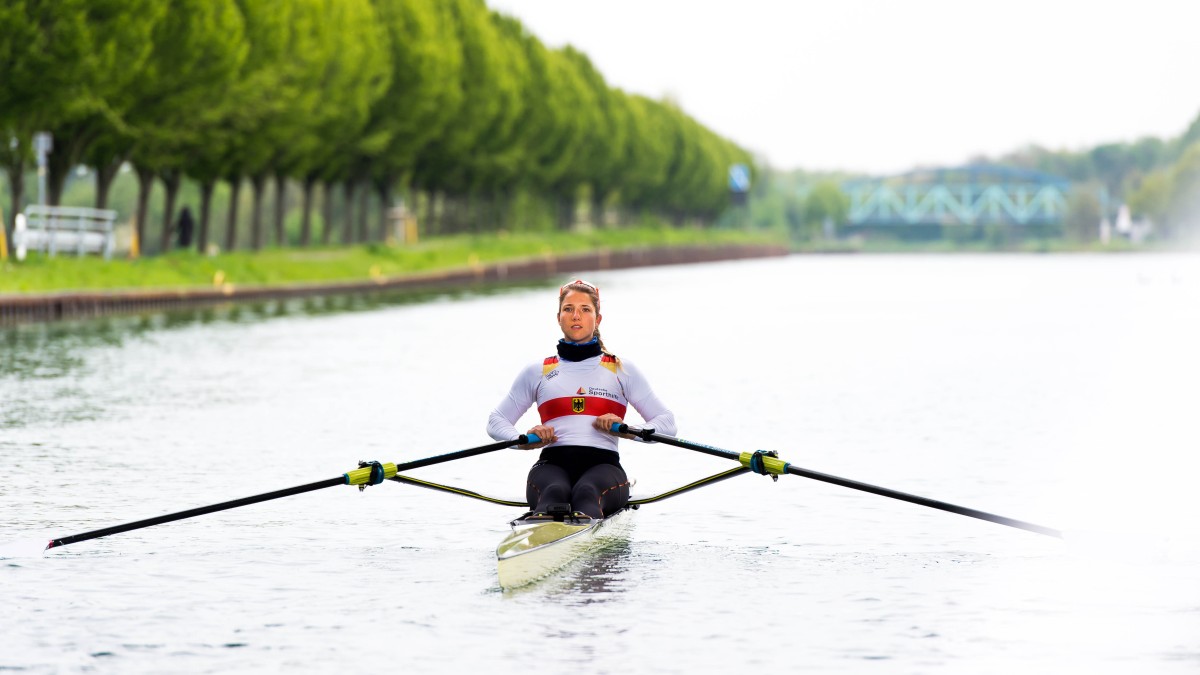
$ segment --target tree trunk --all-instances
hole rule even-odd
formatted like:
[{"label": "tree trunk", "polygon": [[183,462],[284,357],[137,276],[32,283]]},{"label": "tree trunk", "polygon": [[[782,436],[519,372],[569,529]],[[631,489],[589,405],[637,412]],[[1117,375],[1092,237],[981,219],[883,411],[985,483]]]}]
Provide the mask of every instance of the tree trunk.
[{"label": "tree trunk", "polygon": [[560,195],[555,198],[556,207],[556,217],[558,228],[563,231],[568,231],[572,229],[574,218],[574,200]]},{"label": "tree trunk", "polygon": [[88,142],[81,137],[75,135],[65,136],[61,138],[54,138],[54,148],[47,156],[47,204],[53,206],[60,205],[67,177],[76,164],[84,145]]},{"label": "tree trunk", "polygon": [[280,247],[285,247],[287,243],[284,225],[284,214],[286,203],[286,176],[280,174],[276,174],[275,179],[275,202],[274,225],[276,245]]},{"label": "tree trunk", "polygon": [[351,244],[353,240],[353,200],[355,189],[354,181],[348,179],[343,184],[343,201],[344,209],[342,227],[342,235],[341,239],[343,244]]},{"label": "tree trunk", "polygon": [[306,177],[303,183],[302,204],[302,214],[300,238],[300,246],[306,248],[311,245],[311,218],[312,196],[316,180],[315,177]]},{"label": "tree trunk", "polygon": [[[422,190],[416,189],[410,192],[413,202],[413,206],[419,228],[423,227],[427,233],[429,233],[431,208],[430,204],[432,200],[430,192]],[[411,243],[406,239],[406,243]]]},{"label": "tree trunk", "polygon": [[464,224],[464,231],[476,234],[480,233],[481,227],[480,219],[483,210],[480,195],[476,192],[472,191],[465,195],[464,202],[463,216]]},{"label": "tree trunk", "polygon": [[391,199],[391,185],[390,181],[385,181],[376,186],[376,190],[379,196],[379,231],[377,235],[377,239],[386,243],[389,233],[389,215]]},{"label": "tree trunk", "polygon": [[495,199],[495,212],[496,226],[497,230],[509,228],[509,218],[512,202],[512,189],[506,187],[497,191]]},{"label": "tree trunk", "polygon": [[227,224],[225,246],[226,252],[231,252],[235,250],[237,245],[238,215],[238,207],[240,199],[241,176],[229,180],[231,190],[230,195],[230,203]]},{"label": "tree trunk", "polygon": [[360,203],[358,217],[358,234],[357,241],[360,243],[366,243],[370,241],[368,229],[369,211],[369,201],[370,193],[369,184],[364,183],[359,191],[359,197]]},{"label": "tree trunk", "polygon": [[387,243],[389,236],[389,230],[390,206],[392,199],[391,188],[392,182],[390,179],[386,179],[377,186],[378,194],[381,206],[379,216],[378,241]]},{"label": "tree trunk", "polygon": [[109,194],[113,182],[121,166],[125,162],[123,157],[106,164],[97,164],[92,167],[96,174],[96,193],[95,204],[97,209],[107,209]]},{"label": "tree trunk", "polygon": [[206,180],[201,183],[200,189],[201,195],[199,225],[197,244],[197,250],[202,254],[206,253],[208,246],[211,201],[215,185],[214,180]]},{"label": "tree trunk", "polygon": [[11,211],[7,213],[3,223],[0,223],[0,227],[4,227],[6,232],[6,241],[11,242],[14,228],[16,215],[22,210],[22,203],[24,199],[24,162],[14,158],[6,167],[9,181],[11,200]]},{"label": "tree trunk", "polygon": [[454,195],[446,193],[442,193],[439,202],[439,232],[446,235],[452,235],[456,232],[457,222],[457,201]]},{"label": "tree trunk", "polygon": [[146,250],[146,222],[148,211],[148,204],[151,191],[153,186],[154,172],[145,168],[137,167],[136,172],[138,180],[138,192],[135,221],[135,233],[139,248],[143,254]]},{"label": "tree trunk", "polygon": [[182,172],[178,169],[171,169],[163,173],[162,177],[165,189],[165,194],[161,246],[161,252],[166,253],[172,250],[174,230],[174,215],[175,203],[182,180]]},{"label": "tree trunk", "polygon": [[594,194],[590,201],[591,209],[591,214],[590,218],[593,228],[602,229],[605,227],[605,200],[603,195],[598,195]]},{"label": "tree trunk", "polygon": [[321,241],[322,245],[327,246],[330,244],[334,227],[334,204],[336,192],[336,185],[331,181],[324,183],[323,190],[323,219]]},{"label": "tree trunk", "polygon": [[265,175],[259,174],[251,177],[252,191],[252,218],[251,222],[252,234],[252,249],[258,251],[262,249],[264,236],[261,215],[262,198],[265,186]]}]

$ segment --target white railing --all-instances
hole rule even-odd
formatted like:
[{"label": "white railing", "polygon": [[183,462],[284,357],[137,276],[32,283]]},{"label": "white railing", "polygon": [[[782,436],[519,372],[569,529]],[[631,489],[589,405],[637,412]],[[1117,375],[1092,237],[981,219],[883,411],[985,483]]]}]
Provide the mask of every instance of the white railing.
[{"label": "white railing", "polygon": [[30,205],[24,213],[17,215],[12,241],[17,260],[24,260],[27,251],[44,251],[52,257],[60,251],[74,252],[78,255],[89,253],[99,253],[109,260],[114,250],[114,223],[117,215],[116,211],[76,207]]}]

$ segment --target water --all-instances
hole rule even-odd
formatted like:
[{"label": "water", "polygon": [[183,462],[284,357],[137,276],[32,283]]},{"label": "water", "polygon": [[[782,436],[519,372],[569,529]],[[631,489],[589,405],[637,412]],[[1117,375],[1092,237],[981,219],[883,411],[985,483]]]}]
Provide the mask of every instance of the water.
[{"label": "water", "polygon": [[[400,485],[330,489],[0,561],[0,668],[35,672],[317,672],[394,669],[406,672],[724,672],[738,670],[917,673],[1105,672],[1193,673],[1200,669],[1200,499],[1194,489],[1197,383],[1200,379],[1200,257],[1132,256],[807,257],[594,274],[603,294],[605,342],[641,367],[676,413],[683,437],[731,449],[775,449],[797,465],[1068,530],[1067,542],[795,477],[741,477],[638,510],[627,536],[544,583],[510,594],[496,586],[493,552],[515,510]],[[18,328],[0,332],[0,458],[0,542],[45,539],[335,476],[364,459],[402,461],[486,443],[485,418],[524,362],[550,354],[555,335],[551,286],[398,304],[358,303],[350,312],[307,311],[300,305]],[[630,445],[622,452],[641,496],[728,468],[726,461],[670,447]],[[507,450],[413,473],[499,496],[518,498],[531,454]]]}]

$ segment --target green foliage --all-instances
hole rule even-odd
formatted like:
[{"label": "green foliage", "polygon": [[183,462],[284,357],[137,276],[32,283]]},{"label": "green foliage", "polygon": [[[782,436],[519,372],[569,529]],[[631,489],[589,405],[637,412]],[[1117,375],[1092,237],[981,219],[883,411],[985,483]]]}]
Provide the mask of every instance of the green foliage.
[{"label": "green foliage", "polygon": [[[464,64],[461,46],[453,34],[452,17],[439,0],[374,0],[375,9],[386,34],[384,58],[389,62],[390,77],[386,91],[369,102],[370,118],[365,131],[356,144],[361,158],[378,163],[374,170],[380,175],[393,176],[412,171],[422,150],[442,135],[463,104],[463,91],[455,81]],[[355,68],[355,61],[347,60],[346,67]]]},{"label": "green foliage", "polygon": [[[0,158],[15,190],[22,191],[32,132],[49,128],[56,135],[51,167],[55,195],[72,184],[71,169],[80,161],[95,169],[97,203],[129,206],[120,166],[130,161],[142,183],[134,204],[143,250],[168,245],[169,228],[156,238],[146,234],[146,221],[170,223],[176,202],[201,200],[200,216],[206,224],[226,194],[213,189],[219,179],[238,187],[249,177],[254,198],[245,209],[242,195],[231,205],[225,238],[204,230],[211,241],[241,242],[236,213],[252,210],[254,245],[263,242],[261,199],[270,176],[283,186],[298,180],[305,196],[300,222],[311,222],[313,185],[339,183],[351,194],[372,183],[380,199],[367,209],[381,215],[393,190],[437,193],[438,215],[423,224],[447,222],[446,231],[542,228],[548,222],[571,228],[581,199],[589,200],[595,223],[606,222],[605,209],[632,219],[651,212],[655,222],[715,222],[728,205],[727,172],[732,163],[752,163],[748,154],[672,105],[612,89],[585,54],[571,47],[548,49],[517,20],[492,11],[480,0],[12,0],[0,8]],[[279,244],[295,243],[296,214],[285,211],[296,200],[280,195],[275,210]],[[336,216],[340,232],[349,221],[351,205],[340,204]],[[165,187],[162,207],[150,200],[158,180]]]},{"label": "green foliage", "polygon": [[1099,226],[1103,216],[1100,203],[1095,190],[1076,188],[1070,193],[1064,227],[1067,236],[1072,242],[1081,243],[1092,241],[1098,238]]},{"label": "green foliage", "polygon": [[1171,173],[1167,170],[1159,170],[1139,178],[1129,194],[1128,202],[1134,217],[1149,217],[1155,222],[1162,223],[1166,221],[1172,189],[1172,182]]},{"label": "green foliage", "polygon": [[803,219],[807,232],[820,232],[826,220],[835,225],[845,222],[848,214],[850,205],[849,198],[841,189],[837,183],[831,180],[821,180],[814,185],[804,201]]},{"label": "green foliage", "polygon": [[1200,141],[1191,145],[1182,155],[1171,171],[1171,186],[1167,218],[1172,227],[1193,236],[1200,234]]}]

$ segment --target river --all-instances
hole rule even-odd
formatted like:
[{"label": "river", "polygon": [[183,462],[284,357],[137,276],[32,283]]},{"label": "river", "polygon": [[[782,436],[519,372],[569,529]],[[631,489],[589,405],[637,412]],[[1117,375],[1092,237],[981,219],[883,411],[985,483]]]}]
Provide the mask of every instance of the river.
[{"label": "river", "polygon": [[[773,449],[798,466],[1064,529],[1065,541],[797,477],[744,476],[640,509],[608,548],[532,587],[506,593],[497,587],[493,549],[517,510],[390,483],[365,490],[337,487],[28,555],[12,552],[0,564],[0,668],[29,672],[487,672],[696,673],[806,671],[842,673],[1195,672],[1200,669],[1200,497],[1195,489],[1200,368],[1200,256],[1134,255],[811,256],[584,274],[601,287],[605,343],[641,368],[676,414],[682,437],[736,450]],[[403,461],[487,443],[485,420],[523,364],[551,354],[556,337],[553,284],[410,299],[276,305],[0,329],[0,543],[40,540],[336,476],[362,460]],[[623,460],[643,496],[729,467],[725,460],[666,446],[625,443]],[[519,498],[532,453],[508,450],[412,472],[489,494]]]}]

